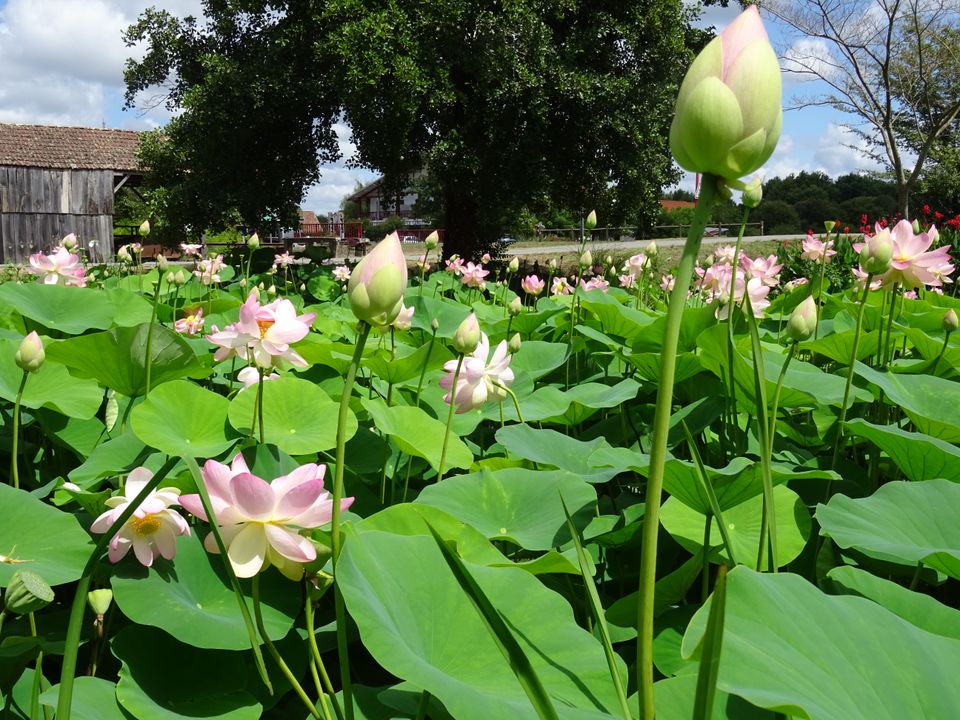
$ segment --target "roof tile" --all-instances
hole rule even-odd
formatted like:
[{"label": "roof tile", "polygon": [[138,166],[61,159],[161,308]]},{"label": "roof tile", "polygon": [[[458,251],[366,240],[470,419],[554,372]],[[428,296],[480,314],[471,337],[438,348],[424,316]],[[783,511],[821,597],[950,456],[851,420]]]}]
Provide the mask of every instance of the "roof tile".
[{"label": "roof tile", "polygon": [[6,165],[66,169],[96,169],[137,172],[141,172],[136,150],[140,133],[133,131],[108,129],[31,125],[0,124],[0,165]]}]

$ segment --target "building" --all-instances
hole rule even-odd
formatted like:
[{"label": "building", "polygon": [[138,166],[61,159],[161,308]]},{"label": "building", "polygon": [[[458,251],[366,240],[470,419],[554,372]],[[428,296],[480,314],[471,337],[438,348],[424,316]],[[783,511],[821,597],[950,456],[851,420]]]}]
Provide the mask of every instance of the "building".
[{"label": "building", "polygon": [[25,263],[33,252],[48,251],[70,232],[75,234],[93,262],[102,261],[113,255],[113,229],[114,197],[122,186],[138,184],[143,174],[136,156],[139,134],[132,131],[32,125],[0,124],[0,263]]},{"label": "building", "polygon": [[424,224],[426,222],[414,216],[414,207],[417,201],[417,193],[412,190],[408,190],[400,197],[386,196],[383,191],[384,178],[381,177],[362,187],[349,196],[346,200],[355,204],[358,218],[367,219],[377,223],[391,216],[398,216],[406,219],[408,225]]}]

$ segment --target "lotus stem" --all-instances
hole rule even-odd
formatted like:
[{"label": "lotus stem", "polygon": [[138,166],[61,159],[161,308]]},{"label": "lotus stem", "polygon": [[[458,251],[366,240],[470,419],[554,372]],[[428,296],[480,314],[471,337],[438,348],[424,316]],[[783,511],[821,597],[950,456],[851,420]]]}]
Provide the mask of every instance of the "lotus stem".
[{"label": "lotus stem", "polygon": [[464,354],[460,353],[458,359],[457,365],[453,376],[451,388],[450,403],[439,464],[437,472],[437,484],[442,481],[446,456],[448,447],[448,443],[455,411],[457,382],[464,358]]},{"label": "lotus stem", "polygon": [[29,371],[24,370],[15,400],[14,410],[12,422],[11,472],[11,476],[14,488],[19,490],[18,455],[20,416],[20,412],[22,397],[29,374]]}]

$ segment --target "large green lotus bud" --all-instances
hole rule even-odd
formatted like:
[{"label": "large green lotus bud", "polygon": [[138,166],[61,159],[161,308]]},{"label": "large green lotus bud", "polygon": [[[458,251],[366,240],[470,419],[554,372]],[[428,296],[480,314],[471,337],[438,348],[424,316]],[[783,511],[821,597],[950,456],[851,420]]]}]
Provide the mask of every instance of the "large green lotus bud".
[{"label": "large green lotus bud", "polygon": [[147,236],[151,233],[151,228],[149,220],[145,220],[139,227],[139,235],[143,236]]},{"label": "large green lotus bud", "polygon": [[592,254],[590,250],[586,250],[580,257],[579,263],[581,267],[592,267],[593,261]]},{"label": "large green lotus bud", "polygon": [[742,202],[745,207],[752,209],[758,207],[762,200],[762,183],[760,177],[755,177],[752,181],[748,183],[742,192]]},{"label": "large green lotus bud", "polygon": [[424,241],[426,250],[430,251],[436,249],[439,243],[439,236],[438,231],[434,230],[426,237]]},{"label": "large green lotus bud", "polygon": [[258,233],[255,232],[248,238],[247,243],[247,247],[252,251],[259,249],[260,245],[260,239]]},{"label": "large green lotus bud", "polygon": [[812,296],[807,296],[794,310],[791,314],[786,327],[786,333],[789,338],[797,343],[806,340],[814,333],[817,323],[817,311],[816,304]]},{"label": "large green lotus bud", "polygon": [[782,122],[780,68],[756,7],[751,5],[698,55],[688,70],[680,89],[670,135],[671,150],[680,166],[690,171],[716,175],[726,179],[737,179],[760,168],[773,153],[780,135]]},{"label": "large green lotus bud", "polygon": [[864,271],[873,275],[878,275],[888,272],[893,254],[893,240],[889,230],[885,229],[868,239],[861,250],[860,257],[860,263]]},{"label": "large green lotus bud", "polygon": [[597,215],[595,210],[592,210],[587,216],[584,222],[584,227],[588,230],[593,230],[597,225]]},{"label": "large green lotus bud", "polygon": [[521,298],[517,295],[508,305],[508,312],[513,316],[517,316],[521,314],[523,308]]},{"label": "large green lotus bud", "polygon": [[36,331],[32,331],[22,340],[18,349],[15,354],[15,361],[18,367],[27,372],[37,372],[43,364],[45,360],[45,353],[43,344]]},{"label": "large green lotus bud", "polygon": [[403,297],[407,284],[407,265],[397,232],[393,232],[378,243],[370,253],[364,257],[354,269],[349,280],[347,291],[352,311],[358,319],[379,326],[386,326],[392,323],[401,309]]},{"label": "large green lotus bud", "polygon": [[473,353],[477,347],[481,338],[481,332],[475,312],[471,313],[459,326],[455,333],[452,341],[453,345],[457,352],[465,355]]},{"label": "large green lotus bud", "polygon": [[515,354],[519,352],[521,348],[521,337],[519,333],[515,333],[508,341],[508,349],[511,354]]},{"label": "large green lotus bud", "polygon": [[41,609],[51,603],[54,598],[54,594],[50,586],[37,574],[29,570],[20,569],[13,574],[8,585],[4,601],[6,611],[18,615],[24,615]]},{"label": "large green lotus bud", "polygon": [[507,270],[511,273],[516,273],[519,269],[519,257],[513,257],[509,262],[507,266]]}]

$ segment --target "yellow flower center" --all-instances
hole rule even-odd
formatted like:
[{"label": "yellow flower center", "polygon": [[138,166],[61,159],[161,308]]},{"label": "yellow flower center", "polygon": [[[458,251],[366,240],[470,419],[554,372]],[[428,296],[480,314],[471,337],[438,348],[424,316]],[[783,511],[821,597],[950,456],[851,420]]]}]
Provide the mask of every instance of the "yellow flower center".
[{"label": "yellow flower center", "polygon": [[192,315],[188,315],[185,319],[187,323],[194,323],[196,318],[195,319],[195,315],[191,314]]},{"label": "yellow flower center", "polygon": [[256,322],[260,331],[261,338],[265,336],[265,335],[269,329],[275,322],[274,320],[266,319],[258,320]]},{"label": "yellow flower center", "polygon": [[157,515],[153,514],[146,514],[143,518],[134,517],[130,518],[135,534],[142,536],[150,536],[156,532],[161,526],[161,521]]}]

